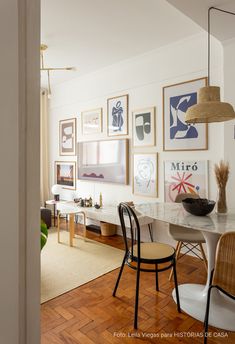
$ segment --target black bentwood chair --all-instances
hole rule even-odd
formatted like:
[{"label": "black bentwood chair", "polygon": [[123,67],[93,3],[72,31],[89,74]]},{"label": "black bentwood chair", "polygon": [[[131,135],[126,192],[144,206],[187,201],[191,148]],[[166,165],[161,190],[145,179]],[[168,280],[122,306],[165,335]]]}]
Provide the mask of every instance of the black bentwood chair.
[{"label": "black bentwood chair", "polygon": [[210,283],[207,296],[207,301],[205,317],[204,324],[204,344],[208,343],[207,342],[208,325],[211,291],[214,288],[218,289],[218,290],[234,300],[235,300],[235,232],[229,232],[222,235],[219,240],[217,248],[215,266],[214,270],[212,270],[210,279]]},{"label": "black bentwood chair", "polygon": [[[123,260],[116,283],[113,293],[113,296],[115,296],[123,270],[125,264],[131,268],[136,270],[137,273],[136,278],[136,291],[135,304],[134,327],[137,330],[138,312],[139,290],[140,271],[147,272],[156,272],[156,290],[159,291],[158,272],[164,271],[173,267],[173,272],[175,284],[177,306],[178,312],[181,312],[176,272],[175,249],[169,245],[155,242],[145,243],[141,243],[141,233],[138,219],[134,210],[125,203],[119,203],[118,209],[124,241],[125,247],[125,252]],[[131,239],[129,241],[127,237],[126,222],[129,223]],[[155,266],[149,269],[141,267],[141,264],[147,264]],[[158,265],[164,263],[169,263],[168,267],[159,268]],[[135,241],[135,231],[137,236]]]}]

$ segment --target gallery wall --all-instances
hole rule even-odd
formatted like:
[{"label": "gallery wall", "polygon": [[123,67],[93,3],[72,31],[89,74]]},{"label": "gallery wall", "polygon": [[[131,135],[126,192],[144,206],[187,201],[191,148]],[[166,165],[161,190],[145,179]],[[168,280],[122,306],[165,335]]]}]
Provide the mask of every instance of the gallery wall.
[{"label": "gallery wall", "polygon": [[[223,142],[224,138],[224,124],[209,124],[208,150],[200,151],[181,151],[169,152],[163,151],[162,106],[162,87],[169,85],[207,76],[206,63],[206,35],[200,34],[161,48],[108,67],[91,74],[58,85],[52,89],[52,96],[50,102],[50,158],[51,186],[54,182],[54,161],[59,160],[75,161],[77,157],[59,157],[59,120],[77,117],[77,141],[83,141],[107,138],[107,98],[124,94],[129,94],[129,134],[124,138],[129,138],[130,167],[129,172],[129,185],[123,185],[105,184],[97,182],[77,181],[77,191],[63,190],[62,198],[69,199],[76,197],[92,197],[94,201],[98,201],[100,192],[102,192],[104,205],[117,204],[121,201],[147,202],[164,201],[164,174],[163,161],[168,160],[209,160],[209,198],[216,199],[217,190],[213,172],[213,164],[223,158],[224,152]],[[132,155],[137,152],[158,153],[158,198],[147,198],[132,194]],[[156,145],[152,147],[132,148],[132,111],[152,106],[156,106]],[[91,136],[83,136],[81,130],[81,111],[103,107],[103,133]],[[223,78],[223,49],[218,41],[213,40],[213,53],[211,78],[213,84],[221,85]]]}]

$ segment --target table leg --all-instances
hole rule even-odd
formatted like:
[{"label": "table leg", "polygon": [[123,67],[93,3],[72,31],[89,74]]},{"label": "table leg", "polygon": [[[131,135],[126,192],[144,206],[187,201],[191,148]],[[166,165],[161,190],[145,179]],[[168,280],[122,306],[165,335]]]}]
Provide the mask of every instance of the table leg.
[{"label": "table leg", "polygon": [[[208,269],[207,280],[206,285],[194,284],[183,284],[179,286],[179,290],[181,309],[194,318],[200,321],[204,322],[208,287],[209,288],[210,274],[214,267],[215,261],[215,255],[216,249],[220,234],[208,232],[202,232],[206,242],[208,261]],[[222,294],[215,289],[213,289],[211,293],[210,312],[209,321],[209,325],[222,329],[230,331],[235,331],[235,302]],[[175,289],[173,292],[173,297],[176,303]]]},{"label": "table leg", "polygon": [[58,243],[60,243],[60,214],[58,211],[57,218],[57,229]]},{"label": "table leg", "polygon": [[56,204],[54,204],[53,206],[54,210],[53,208],[54,216],[54,227],[56,227]]},{"label": "table leg", "polygon": [[69,222],[70,238],[70,244],[71,248],[73,246],[74,230],[74,214],[70,214],[69,217]]}]

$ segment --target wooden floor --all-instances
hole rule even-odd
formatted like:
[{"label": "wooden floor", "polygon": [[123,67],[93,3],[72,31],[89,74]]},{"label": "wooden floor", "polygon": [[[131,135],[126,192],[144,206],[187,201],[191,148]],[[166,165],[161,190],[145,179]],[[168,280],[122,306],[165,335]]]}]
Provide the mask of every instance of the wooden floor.
[{"label": "wooden floor", "polygon": [[[111,296],[118,273],[117,269],[99,278],[50,301],[45,303],[41,307],[41,344],[72,344],[78,343],[82,344],[125,343],[187,343],[194,344],[203,343],[202,333],[203,327],[202,323],[183,313],[179,314],[176,309],[176,305],[172,299],[171,294],[173,287],[173,282],[168,282],[168,272],[160,273],[160,292],[155,291],[155,276],[151,273],[141,273],[139,308],[139,331],[133,330],[133,322],[135,287],[135,271],[125,267],[116,298]],[[181,259],[178,264],[178,278],[179,284],[187,282],[205,283],[206,277],[203,263],[194,257],[186,256]],[[208,344],[235,343],[235,333],[231,333],[210,327],[212,337],[208,339]],[[88,233],[89,238],[120,248],[123,248],[122,237],[118,236],[106,238],[94,233]]]}]

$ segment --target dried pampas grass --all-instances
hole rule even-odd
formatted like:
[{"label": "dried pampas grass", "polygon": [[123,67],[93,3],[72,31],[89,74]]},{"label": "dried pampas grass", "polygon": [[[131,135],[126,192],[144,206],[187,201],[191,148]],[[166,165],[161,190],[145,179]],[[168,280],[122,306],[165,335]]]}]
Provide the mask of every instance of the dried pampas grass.
[{"label": "dried pampas grass", "polygon": [[219,188],[224,188],[226,185],[228,180],[230,168],[229,167],[229,163],[221,160],[219,163],[220,164],[215,164],[214,168],[217,184]]}]

